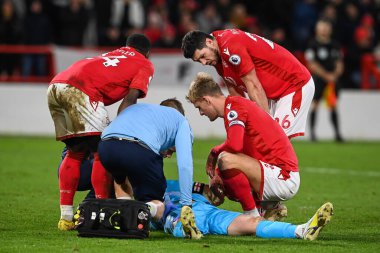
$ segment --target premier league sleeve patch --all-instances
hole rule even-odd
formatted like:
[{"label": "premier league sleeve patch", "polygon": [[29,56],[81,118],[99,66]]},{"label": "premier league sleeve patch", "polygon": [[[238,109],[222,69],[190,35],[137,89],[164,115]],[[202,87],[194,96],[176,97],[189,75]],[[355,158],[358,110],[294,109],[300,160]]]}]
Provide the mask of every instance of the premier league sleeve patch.
[{"label": "premier league sleeve patch", "polygon": [[241,120],[237,119],[238,117],[238,113],[236,111],[232,110],[230,111],[229,111],[227,115],[227,120],[230,122],[228,123],[229,127],[230,127],[234,125],[242,125],[240,126],[245,127],[244,121],[243,123]]},{"label": "premier league sleeve patch", "polygon": [[227,115],[227,119],[230,121],[236,119],[238,117],[238,113],[236,111],[232,110],[230,111],[229,111]]},{"label": "premier league sleeve patch", "polygon": [[231,64],[235,65],[239,65],[241,63],[241,59],[239,55],[233,54],[235,55],[230,56],[229,61]]}]

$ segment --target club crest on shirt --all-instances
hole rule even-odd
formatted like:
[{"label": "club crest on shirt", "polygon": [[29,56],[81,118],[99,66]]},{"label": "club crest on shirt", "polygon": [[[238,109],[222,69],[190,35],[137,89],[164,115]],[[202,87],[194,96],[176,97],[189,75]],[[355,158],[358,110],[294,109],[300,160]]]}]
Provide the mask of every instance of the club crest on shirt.
[{"label": "club crest on shirt", "polygon": [[235,54],[233,55],[229,58],[229,62],[234,65],[239,65],[241,61],[241,60],[240,56],[239,56]]},{"label": "club crest on shirt", "polygon": [[98,107],[99,102],[97,101],[91,101],[90,99],[90,104],[94,111],[96,111]]},{"label": "club crest on shirt", "polygon": [[228,111],[227,118],[229,121],[236,119],[238,117],[238,113],[236,111],[232,110],[229,112]]}]

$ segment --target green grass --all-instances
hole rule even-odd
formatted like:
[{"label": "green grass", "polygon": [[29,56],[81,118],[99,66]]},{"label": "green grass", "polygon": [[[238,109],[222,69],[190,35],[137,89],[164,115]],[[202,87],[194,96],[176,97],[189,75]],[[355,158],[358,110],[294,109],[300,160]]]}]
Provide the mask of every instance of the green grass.
[{"label": "green grass", "polygon": [[[341,144],[326,142],[319,143],[297,142],[293,143],[299,158],[301,173],[301,186],[295,198],[287,202],[288,212],[288,222],[299,223],[305,222],[323,202],[331,201],[335,208],[333,220],[323,231],[318,241],[310,242],[295,240],[270,240],[260,239],[250,236],[235,237],[219,236],[207,236],[199,241],[177,239],[160,232],[153,232],[147,240],[129,240],[78,238],[75,231],[61,233],[56,227],[59,216],[59,197],[57,176],[56,171],[63,145],[50,138],[0,136],[0,252],[162,252],[313,252],[380,252],[380,246],[380,185],[380,142],[356,142]],[[194,146],[195,180],[205,181],[204,164],[210,148],[219,142],[218,140],[196,140]],[[175,179],[177,174],[174,158],[165,161],[165,172],[168,179]],[[227,200],[222,207],[233,210],[240,210],[239,205]],[[75,204],[79,204],[85,193],[76,194]]]}]

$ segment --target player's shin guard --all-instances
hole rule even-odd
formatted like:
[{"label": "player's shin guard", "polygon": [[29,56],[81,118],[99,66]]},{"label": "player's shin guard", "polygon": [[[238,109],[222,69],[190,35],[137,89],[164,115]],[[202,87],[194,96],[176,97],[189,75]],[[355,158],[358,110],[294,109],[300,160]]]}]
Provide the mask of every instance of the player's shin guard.
[{"label": "player's shin guard", "polygon": [[221,170],[221,175],[223,182],[226,196],[229,198],[240,202],[244,211],[250,211],[256,208],[256,204],[252,195],[250,184],[245,174],[240,171],[241,170],[235,169],[228,169],[226,170]]},{"label": "player's shin guard", "polygon": [[260,221],[257,226],[256,231],[256,236],[262,238],[296,238],[296,232],[295,234],[296,228],[298,226],[283,222],[264,221]]},{"label": "player's shin guard", "polygon": [[96,198],[101,199],[109,198],[111,186],[112,186],[112,179],[110,175],[105,169],[101,163],[98,153],[94,153],[94,159],[92,172],[91,176],[91,180],[95,193]]},{"label": "player's shin guard", "polygon": [[78,186],[80,175],[80,166],[84,158],[85,154],[80,152],[76,153],[68,151],[66,156],[62,162],[60,166],[59,173],[59,177],[60,199],[60,205],[64,205],[73,206],[73,200],[76,190]]}]

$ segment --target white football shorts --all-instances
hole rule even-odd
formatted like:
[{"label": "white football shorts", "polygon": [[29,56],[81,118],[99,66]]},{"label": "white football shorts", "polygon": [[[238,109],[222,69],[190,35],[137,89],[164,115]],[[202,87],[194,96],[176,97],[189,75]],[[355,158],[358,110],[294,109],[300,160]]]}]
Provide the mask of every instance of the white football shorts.
[{"label": "white football shorts", "polygon": [[302,88],[281,98],[278,100],[269,100],[269,111],[273,118],[278,122],[285,132],[289,139],[298,136],[303,136],[305,132],[306,125],[308,113],[315,91],[315,86],[312,77]]},{"label": "white football shorts", "polygon": [[281,168],[261,161],[259,161],[261,166],[262,172],[261,195],[261,201],[282,201],[291,199],[297,192],[299,188],[300,184],[300,177],[299,172],[289,172],[289,178],[285,179],[281,172]]},{"label": "white football shorts", "polygon": [[63,140],[69,138],[93,135],[100,135],[101,133],[110,122],[107,111],[103,102],[97,101],[93,101],[84,93],[75,87],[61,83],[56,83],[50,85],[47,91],[48,103],[49,109],[55,126],[56,140]]}]

